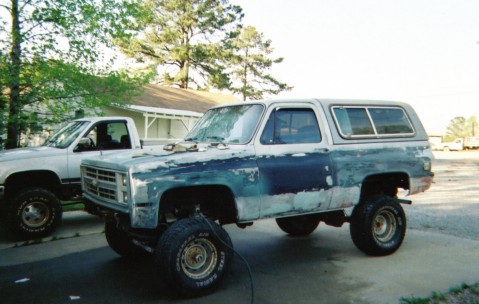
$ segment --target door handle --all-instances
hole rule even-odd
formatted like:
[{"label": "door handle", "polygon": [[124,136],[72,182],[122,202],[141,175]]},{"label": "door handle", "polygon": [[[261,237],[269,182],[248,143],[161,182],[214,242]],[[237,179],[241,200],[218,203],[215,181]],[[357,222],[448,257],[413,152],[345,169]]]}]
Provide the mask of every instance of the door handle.
[{"label": "door handle", "polygon": [[327,148],[316,148],[318,149],[314,149],[314,152],[318,153],[322,153],[325,154],[330,152],[331,151]]}]

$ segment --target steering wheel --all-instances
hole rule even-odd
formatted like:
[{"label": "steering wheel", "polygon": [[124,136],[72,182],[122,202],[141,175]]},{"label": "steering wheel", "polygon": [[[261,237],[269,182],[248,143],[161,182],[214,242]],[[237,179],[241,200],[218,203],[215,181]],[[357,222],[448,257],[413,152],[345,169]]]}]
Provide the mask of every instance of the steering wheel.
[{"label": "steering wheel", "polygon": [[90,141],[90,145],[91,149],[95,149],[96,147],[95,143],[92,138],[88,137],[89,141]]}]

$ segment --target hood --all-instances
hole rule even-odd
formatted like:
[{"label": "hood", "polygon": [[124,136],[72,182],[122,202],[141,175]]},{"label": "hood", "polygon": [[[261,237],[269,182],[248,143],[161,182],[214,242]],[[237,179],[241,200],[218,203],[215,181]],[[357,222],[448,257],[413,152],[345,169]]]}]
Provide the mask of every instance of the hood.
[{"label": "hood", "polygon": [[66,149],[61,149],[43,146],[39,147],[35,147],[21,148],[6,150],[0,152],[0,163],[3,162],[18,161],[30,159],[49,157],[57,157],[66,154]]},{"label": "hood", "polygon": [[103,168],[107,168],[120,171],[141,172],[145,172],[154,171],[160,169],[168,169],[181,167],[200,162],[207,162],[213,160],[225,160],[234,157],[241,157],[249,154],[246,147],[241,144],[236,146],[231,146],[226,149],[219,149],[215,147],[207,147],[203,148],[198,151],[170,152],[158,149],[150,150],[141,150],[118,153],[114,155],[106,155],[83,160],[82,164]]}]

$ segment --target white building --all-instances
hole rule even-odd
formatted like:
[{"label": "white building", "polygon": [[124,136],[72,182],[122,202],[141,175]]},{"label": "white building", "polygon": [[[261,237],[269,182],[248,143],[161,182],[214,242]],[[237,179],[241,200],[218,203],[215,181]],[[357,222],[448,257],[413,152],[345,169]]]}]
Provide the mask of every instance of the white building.
[{"label": "white building", "polygon": [[150,84],[145,86],[143,94],[133,99],[133,103],[130,105],[114,107],[109,107],[103,110],[107,116],[127,116],[133,118],[141,137],[146,144],[163,144],[173,142],[183,138],[201,116],[211,107],[226,103],[239,101],[236,97],[229,95],[182,89],[168,87]]}]

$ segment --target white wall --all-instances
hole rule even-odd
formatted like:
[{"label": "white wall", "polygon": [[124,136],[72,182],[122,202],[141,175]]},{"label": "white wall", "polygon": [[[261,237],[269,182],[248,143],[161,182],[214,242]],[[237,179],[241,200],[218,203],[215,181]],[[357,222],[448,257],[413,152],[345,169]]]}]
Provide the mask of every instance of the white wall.
[{"label": "white wall", "polygon": [[[181,121],[177,119],[173,119],[157,118],[151,125],[148,130],[147,136],[145,136],[145,118],[142,113],[116,108],[110,108],[105,109],[106,116],[125,116],[130,117],[134,120],[140,136],[143,139],[160,140],[161,143],[172,142],[178,139],[182,139],[194,125],[197,120],[193,118]],[[149,118],[149,124],[153,119],[154,118]]]}]

